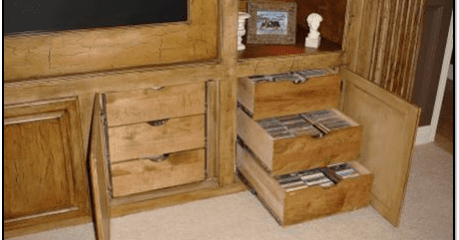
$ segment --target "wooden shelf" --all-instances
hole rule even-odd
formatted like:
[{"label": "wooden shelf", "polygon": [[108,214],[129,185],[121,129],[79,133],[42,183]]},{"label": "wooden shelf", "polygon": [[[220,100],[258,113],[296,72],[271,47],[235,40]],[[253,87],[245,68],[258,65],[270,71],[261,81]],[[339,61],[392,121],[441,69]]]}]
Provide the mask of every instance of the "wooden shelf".
[{"label": "wooden shelf", "polygon": [[301,54],[319,54],[323,52],[330,52],[341,51],[341,45],[335,43],[324,38],[321,39],[321,43],[318,49],[307,48],[304,46],[305,40],[308,30],[298,27],[297,30],[297,39],[295,45],[277,45],[255,44],[246,44],[246,36],[243,37],[243,42],[246,46],[246,49],[238,52],[238,56],[239,60],[243,59],[264,57],[284,55]]}]

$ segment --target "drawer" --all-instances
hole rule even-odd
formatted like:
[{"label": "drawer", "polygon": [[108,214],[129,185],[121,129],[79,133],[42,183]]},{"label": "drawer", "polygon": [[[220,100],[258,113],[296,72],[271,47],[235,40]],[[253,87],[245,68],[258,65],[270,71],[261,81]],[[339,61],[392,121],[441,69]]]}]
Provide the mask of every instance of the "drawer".
[{"label": "drawer", "polygon": [[242,177],[255,191],[257,196],[276,219],[280,225],[288,225],[322,217],[336,213],[349,211],[368,206],[370,201],[371,189],[373,178],[372,174],[357,162],[352,161],[348,164],[353,167],[359,176],[344,178],[339,182],[331,186],[325,187],[318,185],[313,185],[309,186],[302,183],[298,185],[287,187],[281,185],[277,179],[273,178],[260,166],[252,155],[238,144],[237,147],[237,168]]},{"label": "drawer", "polygon": [[295,80],[288,79],[288,74],[285,78],[279,77],[271,77],[276,75],[267,76],[271,79],[279,79],[276,81],[263,81],[264,77],[257,76],[242,78],[238,80],[238,101],[251,116],[255,120],[272,117],[294,114],[298,113],[338,107],[340,99],[340,83],[341,79],[340,75],[334,74],[326,76],[309,78],[306,82],[295,84]]},{"label": "drawer", "polygon": [[[355,159],[359,156],[361,135],[361,127],[353,121],[338,111],[333,109],[310,112],[310,113],[291,115],[275,118],[264,119],[256,121],[252,119],[240,109],[237,110],[237,121],[238,125],[237,130],[238,137],[252,150],[264,168],[273,176],[318,167],[322,167],[334,163],[348,161]],[[330,128],[327,134],[323,135],[323,131],[318,130],[315,126]],[[308,117],[312,122],[316,121],[321,124],[313,124],[304,118]]]},{"label": "drawer", "polygon": [[110,154],[112,162],[132,159],[143,158],[162,154],[206,147],[205,146],[205,115],[190,116],[170,119],[164,122],[159,121],[161,125],[157,125],[157,122],[143,123],[114,127],[108,128]]},{"label": "drawer", "polygon": [[108,127],[150,121],[160,119],[166,119],[205,113],[205,83],[199,83],[197,84],[175,85],[148,89],[110,93],[105,94],[106,108]]},{"label": "drawer", "polygon": [[205,180],[205,153],[204,149],[196,149],[198,150],[185,151],[168,154],[166,158],[156,162],[148,159],[142,159],[124,162],[120,162],[112,164],[111,169],[112,173],[113,195],[116,197],[132,194],[179,185]]}]

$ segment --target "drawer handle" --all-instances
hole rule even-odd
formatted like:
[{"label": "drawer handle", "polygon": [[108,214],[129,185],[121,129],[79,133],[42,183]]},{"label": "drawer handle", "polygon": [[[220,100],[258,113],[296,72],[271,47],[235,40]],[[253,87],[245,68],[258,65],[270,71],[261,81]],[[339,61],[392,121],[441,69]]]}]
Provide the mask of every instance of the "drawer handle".
[{"label": "drawer handle", "polygon": [[153,86],[148,89],[152,90],[157,91],[161,90],[166,86],[162,85],[164,86]]},{"label": "drawer handle", "polygon": [[161,126],[165,124],[169,119],[162,119],[158,120],[147,122],[149,125],[154,126]]},{"label": "drawer handle", "polygon": [[166,154],[168,153],[160,155],[154,156],[147,156],[146,158],[153,162],[160,162],[164,161],[168,158],[170,154]]}]

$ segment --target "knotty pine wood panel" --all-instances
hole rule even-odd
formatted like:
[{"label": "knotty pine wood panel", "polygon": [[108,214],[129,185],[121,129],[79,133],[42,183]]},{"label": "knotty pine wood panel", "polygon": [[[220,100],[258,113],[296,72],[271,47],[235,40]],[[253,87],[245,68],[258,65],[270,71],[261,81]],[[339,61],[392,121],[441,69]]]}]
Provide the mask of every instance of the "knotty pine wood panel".
[{"label": "knotty pine wood panel", "polygon": [[142,25],[126,27],[118,27],[102,29],[78,30],[55,32],[4,37],[4,81],[12,81],[23,79],[87,72],[101,71],[142,66],[184,62],[213,59],[217,58],[218,14],[218,0],[195,0],[190,2],[188,22],[162,24]]}]

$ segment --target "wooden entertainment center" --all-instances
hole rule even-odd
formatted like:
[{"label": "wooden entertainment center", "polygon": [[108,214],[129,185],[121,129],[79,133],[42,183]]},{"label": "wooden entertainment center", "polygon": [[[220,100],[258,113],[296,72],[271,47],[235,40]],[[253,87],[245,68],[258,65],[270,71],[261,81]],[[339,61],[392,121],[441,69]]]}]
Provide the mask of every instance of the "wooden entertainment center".
[{"label": "wooden entertainment center", "polygon": [[[310,69],[333,69],[341,78],[337,108],[360,125],[362,129],[359,163],[374,175],[370,204],[394,226],[398,226],[408,177],[420,109],[367,80],[375,68],[371,53],[379,51],[381,24],[374,15],[381,16],[382,3],[365,0],[329,1],[312,1],[324,15],[334,15],[332,5],[343,5],[342,35],[329,40],[324,37],[320,49],[312,50],[304,47],[304,33],[298,31],[297,45],[248,45],[245,51],[237,51],[238,11],[245,11],[246,2],[229,0],[189,0],[189,19],[184,22],[88,29],[4,36],[4,233],[6,238],[94,221],[97,239],[110,239],[110,218],[178,204],[248,190],[235,171],[237,152],[237,98],[239,80],[249,76],[275,74]],[[420,17],[425,1],[419,0],[407,6],[405,14],[395,16],[397,21],[409,17],[413,24],[408,33],[414,40],[419,38]],[[417,58],[416,46],[406,45],[407,51],[402,58],[395,58],[393,63]],[[324,35],[334,36],[337,30],[324,26]],[[305,2],[297,0],[298,7]],[[394,38],[402,37],[394,32]]]}]

